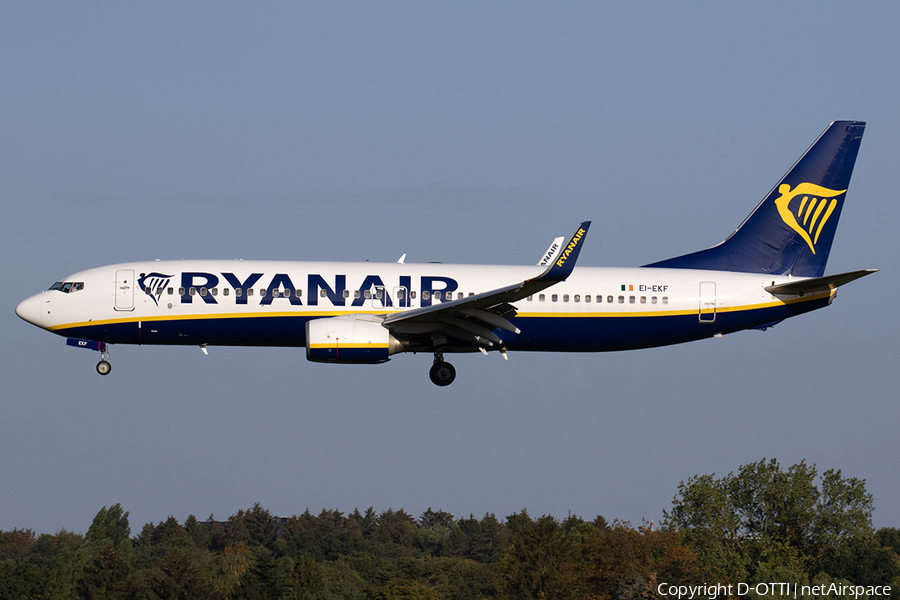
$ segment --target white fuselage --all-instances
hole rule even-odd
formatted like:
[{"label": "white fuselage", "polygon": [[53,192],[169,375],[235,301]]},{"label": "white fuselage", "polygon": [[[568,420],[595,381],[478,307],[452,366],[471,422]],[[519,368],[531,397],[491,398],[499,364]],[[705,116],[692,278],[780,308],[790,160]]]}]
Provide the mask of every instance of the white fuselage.
[{"label": "white fuselage", "polygon": [[[117,343],[158,344],[305,346],[304,324],[310,319],[356,314],[386,315],[459,299],[535,277],[544,269],[538,266],[266,261],[185,260],[124,263],[82,271],[63,280],[69,289],[47,290],[22,302],[16,311],[25,319],[58,335]],[[772,324],[790,316],[830,304],[834,291],[795,297],[774,296],[763,288],[792,280],[789,276],[659,268],[610,268],[576,267],[568,279],[513,304],[517,314],[511,319],[522,333],[497,330],[508,350],[603,351],[667,345]]]}]

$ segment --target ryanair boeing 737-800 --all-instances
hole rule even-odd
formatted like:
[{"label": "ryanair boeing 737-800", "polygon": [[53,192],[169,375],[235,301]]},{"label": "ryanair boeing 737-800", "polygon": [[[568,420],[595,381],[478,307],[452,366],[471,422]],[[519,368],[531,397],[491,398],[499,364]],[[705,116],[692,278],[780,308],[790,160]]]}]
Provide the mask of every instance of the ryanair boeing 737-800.
[{"label": "ryanair boeing 737-800", "polygon": [[305,346],[309,361],[339,363],[381,363],[400,352],[429,352],[435,356],[429,377],[439,387],[453,383],[456,369],[444,359],[448,353],[498,351],[505,359],[509,351],[593,352],[654,347],[719,336],[746,329],[766,329],[790,317],[830,305],[839,286],[874,272],[869,270],[825,276],[825,268],[866,123],[840,120],[831,124],[731,236],[713,248],[635,268],[574,267],[591,222],[582,222],[568,238],[556,238],[536,266],[457,265],[392,263],[190,260],[125,263],[81,271],[20,303],[15,311],[22,319],[66,338],[68,344],[101,352],[97,370],[102,376],[110,373],[109,346],[114,343],[211,346]]}]

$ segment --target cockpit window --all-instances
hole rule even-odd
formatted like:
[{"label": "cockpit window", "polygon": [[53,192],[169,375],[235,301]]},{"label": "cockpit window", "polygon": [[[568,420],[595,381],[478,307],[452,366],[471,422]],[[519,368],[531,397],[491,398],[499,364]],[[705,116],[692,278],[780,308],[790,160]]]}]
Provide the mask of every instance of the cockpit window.
[{"label": "cockpit window", "polygon": [[56,290],[60,291],[64,293],[70,293],[79,291],[84,289],[84,282],[56,282],[48,289],[52,290]]}]

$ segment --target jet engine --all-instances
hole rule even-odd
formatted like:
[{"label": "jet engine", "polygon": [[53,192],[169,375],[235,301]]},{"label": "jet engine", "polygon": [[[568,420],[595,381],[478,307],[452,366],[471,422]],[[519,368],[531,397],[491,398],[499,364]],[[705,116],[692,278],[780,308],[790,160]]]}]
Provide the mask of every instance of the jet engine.
[{"label": "jet engine", "polygon": [[361,314],[354,315],[315,319],[308,321],[306,325],[307,359],[314,362],[326,362],[368,364],[376,364],[388,361],[390,355],[403,351],[403,346],[381,323],[382,319],[372,315]]}]

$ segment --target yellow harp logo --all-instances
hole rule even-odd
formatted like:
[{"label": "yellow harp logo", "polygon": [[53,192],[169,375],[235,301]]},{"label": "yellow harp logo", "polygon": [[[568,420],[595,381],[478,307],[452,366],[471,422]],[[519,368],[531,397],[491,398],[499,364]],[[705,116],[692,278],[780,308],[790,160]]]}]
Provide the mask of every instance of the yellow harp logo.
[{"label": "yellow harp logo", "polygon": [[782,220],[803,238],[815,255],[815,245],[823,228],[837,205],[837,197],[845,193],[847,189],[838,191],[830,189],[810,183],[800,183],[792,191],[789,184],[781,184],[779,188],[780,196],[774,201]]}]

